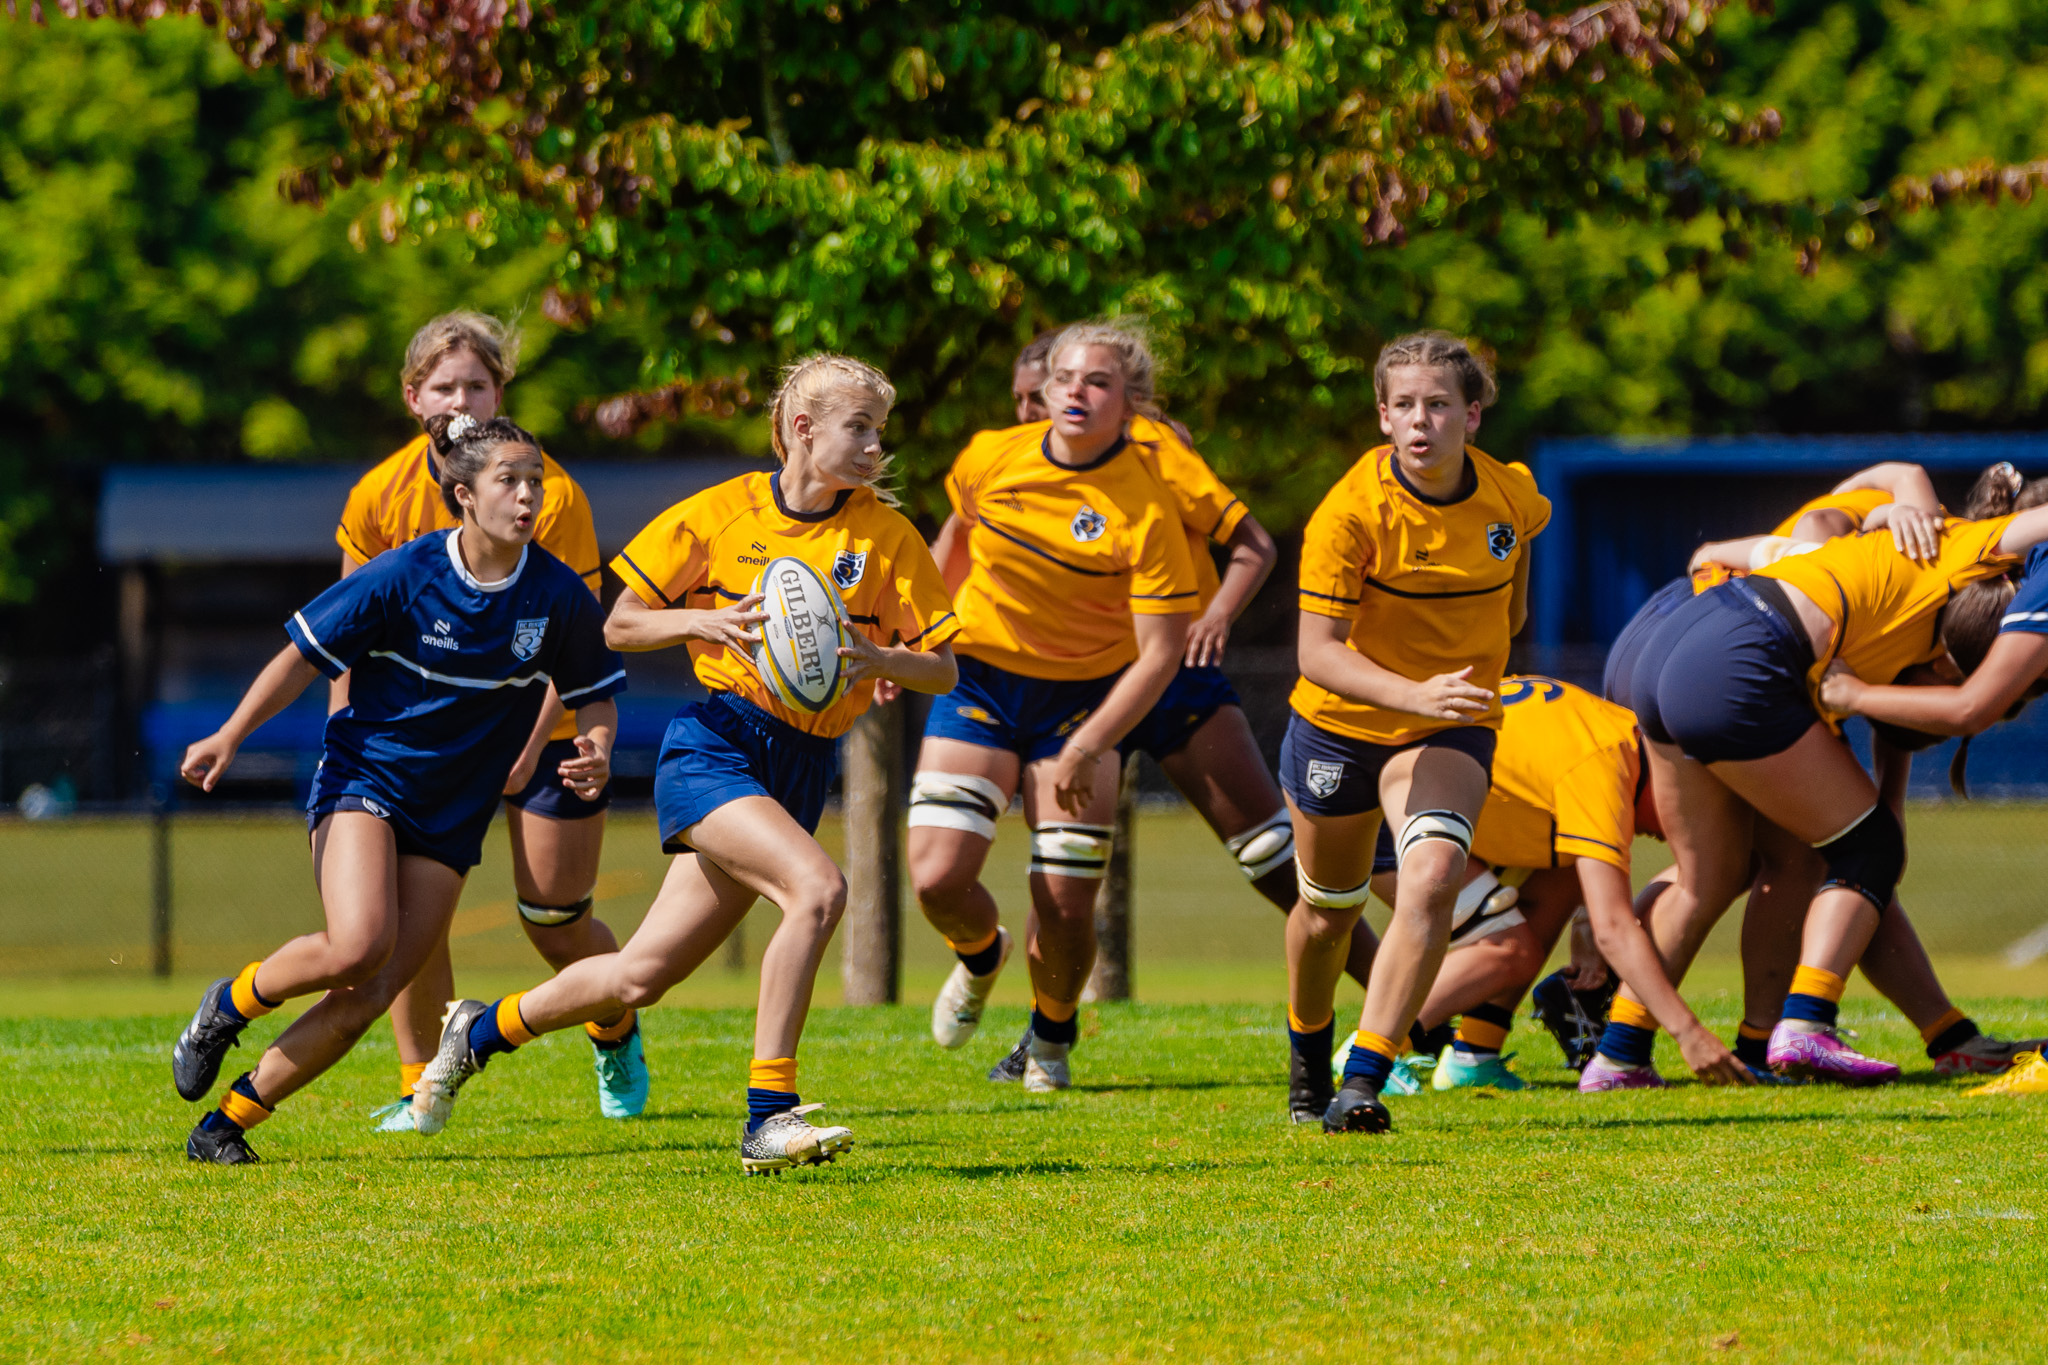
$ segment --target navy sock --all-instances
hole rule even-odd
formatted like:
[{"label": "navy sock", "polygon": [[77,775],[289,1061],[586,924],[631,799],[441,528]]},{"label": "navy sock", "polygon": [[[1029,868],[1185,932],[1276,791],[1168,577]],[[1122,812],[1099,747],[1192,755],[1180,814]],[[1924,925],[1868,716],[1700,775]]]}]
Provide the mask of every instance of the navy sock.
[{"label": "navy sock", "polygon": [[746,1090],[749,1116],[746,1130],[750,1133],[755,1131],[763,1121],[772,1116],[798,1107],[802,1101],[796,1092],[750,1087]]},{"label": "navy sock", "polygon": [[1031,1028],[1035,1037],[1049,1043],[1072,1045],[1078,1038],[1078,1013],[1062,1021],[1054,1021],[1045,1016],[1038,1008],[1034,1007],[1031,1014]]},{"label": "navy sock", "polygon": [[956,956],[970,974],[977,977],[983,977],[995,972],[1001,963],[1002,938],[999,933],[987,947],[975,952],[956,952]]},{"label": "navy sock", "polygon": [[1334,1016],[1318,1029],[1306,1031],[1288,1030],[1290,1047],[1293,1053],[1301,1056],[1313,1075],[1327,1074],[1334,1046]]},{"label": "navy sock", "polygon": [[[468,1035],[469,1046],[479,1065],[484,1065],[494,1056],[515,1050],[521,1044],[508,1038],[500,1024],[500,1014],[507,1001],[501,1000],[487,1007],[471,1024]],[[517,1005],[514,999],[512,1012],[517,1016]]]},{"label": "navy sock", "polygon": [[1839,1006],[1837,1002],[1828,1000],[1823,997],[1797,992],[1787,995],[1782,1012],[1784,1018],[1813,1022],[1832,1027],[1837,1023]]},{"label": "navy sock", "polygon": [[246,1024],[251,1021],[235,1005],[233,995],[233,982],[223,985],[215,1001],[219,1008],[240,1023]]},{"label": "navy sock", "polygon": [[1751,1067],[1761,1069],[1768,1067],[1768,1037],[1751,1037],[1745,1034],[1739,1034],[1735,1041],[1732,1050],[1737,1060]]},{"label": "navy sock", "polygon": [[216,1108],[205,1115],[200,1124],[201,1128],[213,1132],[239,1130],[239,1126],[227,1117],[220,1109]]},{"label": "navy sock", "polygon": [[607,1040],[595,1038],[591,1038],[592,1045],[599,1050],[612,1051],[625,1047],[638,1033],[638,1022],[636,1017],[632,1026],[625,1035],[615,1040]]},{"label": "navy sock", "polygon": [[1655,1030],[1611,1021],[1606,1026],[1598,1046],[1599,1054],[1618,1064],[1629,1066],[1648,1065],[1652,1061]]},{"label": "navy sock", "polygon": [[1964,1018],[1943,1031],[1925,1046],[1926,1055],[1931,1059],[1961,1046],[1977,1036],[1982,1032],[1972,1019]]},{"label": "navy sock", "polygon": [[1363,1047],[1353,1045],[1344,1066],[1344,1079],[1347,1084],[1355,1080],[1363,1081],[1377,1094],[1382,1088],[1391,1072],[1393,1059]]}]

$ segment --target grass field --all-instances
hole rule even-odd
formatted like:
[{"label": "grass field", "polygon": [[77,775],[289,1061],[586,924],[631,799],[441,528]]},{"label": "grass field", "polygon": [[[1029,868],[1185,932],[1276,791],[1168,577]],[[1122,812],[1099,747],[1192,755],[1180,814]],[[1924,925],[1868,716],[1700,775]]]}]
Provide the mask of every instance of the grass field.
[{"label": "grass field", "polygon": [[[1908,1062],[1906,1082],[1874,1093],[1812,1088],[1578,1097],[1547,1036],[1523,1021],[1510,1044],[1533,1090],[1399,1099],[1392,1136],[1329,1139],[1284,1123],[1277,914],[1248,897],[1186,817],[1148,815],[1141,846],[1139,1004],[1086,1006],[1073,1093],[1037,1098],[980,1079],[1022,1025],[1022,973],[1010,974],[986,1031],[959,1055],[929,1044],[923,1008],[945,959],[913,921],[903,1009],[821,1008],[805,1041],[802,1089],[861,1142],[840,1164],[765,1181],[740,1178],[735,1149],[750,1026],[751,966],[712,969],[646,1017],[655,1098],[640,1121],[597,1119],[586,1044],[571,1034],[543,1040],[474,1083],[441,1137],[373,1136],[366,1118],[392,1091],[396,1057],[385,1029],[253,1136],[265,1164],[244,1171],[192,1166],[179,1153],[198,1110],[172,1095],[166,1054],[202,976],[237,964],[242,939],[308,910],[297,848],[279,824],[180,836],[181,902],[211,895],[214,921],[181,918],[181,975],[161,986],[127,963],[86,975],[12,974],[0,998],[0,1074],[12,1103],[0,1125],[0,1262],[7,1276],[0,1358],[560,1361],[781,1360],[1814,1360],[2017,1361],[2048,1359],[2048,1320],[2031,1303],[2044,1272],[2048,1101],[1967,1099],[1926,1071],[1915,1034],[1867,992],[1853,990],[1844,1017],[1875,1053]],[[1915,812],[1916,860],[1906,888],[1945,975],[1987,1028],[2048,1034],[2048,972],[2003,967],[1995,951],[2048,913],[2027,891],[2048,851],[2048,811],[2015,807],[1995,833],[1947,811]],[[8,842],[19,828],[0,830],[0,929],[12,954],[101,952],[128,917],[122,856]],[[501,867],[476,877],[456,948],[466,990],[532,983],[536,969],[502,908]],[[1724,934],[1687,990],[1711,1024],[1732,1030],[1736,983]],[[625,817],[606,876],[629,875],[643,855]],[[605,913],[629,927],[639,892],[615,882]],[[26,887],[50,913],[39,927],[17,913]],[[281,1025],[263,1020],[228,1073]],[[998,861],[1008,915],[1020,869]],[[749,923],[751,953],[766,939],[765,913]]]}]

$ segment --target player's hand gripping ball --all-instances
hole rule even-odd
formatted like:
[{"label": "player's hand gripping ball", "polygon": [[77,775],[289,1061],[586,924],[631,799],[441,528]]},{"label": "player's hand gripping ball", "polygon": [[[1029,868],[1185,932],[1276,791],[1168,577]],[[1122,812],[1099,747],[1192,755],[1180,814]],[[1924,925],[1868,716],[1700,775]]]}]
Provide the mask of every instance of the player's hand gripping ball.
[{"label": "player's hand gripping ball", "polygon": [[802,560],[786,556],[770,560],[755,581],[751,591],[762,596],[760,608],[767,618],[760,626],[761,642],[753,651],[753,661],[763,683],[778,700],[795,711],[820,713],[841,698],[847,688],[839,652],[848,627],[846,608],[837,590],[823,575]]}]

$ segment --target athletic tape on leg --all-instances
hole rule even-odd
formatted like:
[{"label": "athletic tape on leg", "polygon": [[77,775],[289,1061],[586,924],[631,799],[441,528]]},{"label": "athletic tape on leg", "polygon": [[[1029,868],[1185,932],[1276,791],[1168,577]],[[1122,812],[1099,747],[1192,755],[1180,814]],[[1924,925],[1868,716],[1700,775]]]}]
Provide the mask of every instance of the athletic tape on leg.
[{"label": "athletic tape on leg", "polygon": [[1474,827],[1469,819],[1456,811],[1444,810],[1428,810],[1417,813],[1408,820],[1397,842],[1397,862],[1404,865],[1406,858],[1415,847],[1424,841],[1435,840],[1453,843],[1463,852],[1469,853]]},{"label": "athletic tape on leg", "polygon": [[995,836],[997,820],[1007,805],[1007,796],[993,781],[979,776],[936,772],[919,772],[913,777],[908,818],[908,826],[954,829],[992,840]]},{"label": "athletic tape on leg", "polygon": [[562,906],[552,906],[533,903],[521,898],[516,901],[520,916],[527,922],[539,927],[559,927],[576,921],[589,912],[593,905],[593,897],[588,895],[578,901]]},{"label": "athletic tape on leg", "polygon": [[1291,819],[1287,812],[1283,809],[1258,826],[1225,840],[1225,847],[1237,860],[1245,879],[1255,882],[1292,860],[1294,843]]},{"label": "athletic tape on leg", "polygon": [[1348,889],[1323,886],[1308,876],[1297,858],[1295,862],[1298,892],[1305,903],[1320,908],[1354,908],[1363,904],[1370,894],[1370,880]]},{"label": "athletic tape on leg", "polygon": [[1041,825],[1032,831],[1032,856],[1029,872],[1093,880],[1102,879],[1106,874],[1113,843],[1113,828],[1105,825],[1079,824]]}]

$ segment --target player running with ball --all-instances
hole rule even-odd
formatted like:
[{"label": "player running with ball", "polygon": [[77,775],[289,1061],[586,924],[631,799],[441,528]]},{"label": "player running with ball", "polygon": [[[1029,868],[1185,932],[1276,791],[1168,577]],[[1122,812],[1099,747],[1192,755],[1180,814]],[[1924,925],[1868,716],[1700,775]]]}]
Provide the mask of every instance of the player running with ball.
[{"label": "player running with ball", "polygon": [[[1461,341],[1439,332],[1399,337],[1382,350],[1374,370],[1381,428],[1392,442],[1367,453],[1323,499],[1305,533],[1301,568],[1300,679],[1281,756],[1281,781],[1293,816],[1301,899],[1287,925],[1292,1118],[1334,1131],[1384,1132],[1391,1124],[1380,1095],[1444,956],[1475,823],[1485,803],[1501,711],[1497,695],[1511,637],[1527,612],[1527,540],[1546,526],[1551,510],[1524,466],[1497,461],[1466,444],[1495,392],[1492,377]],[[1383,816],[1394,823],[1399,888],[1392,918],[1373,964],[1359,1028],[1338,1093],[1331,1094],[1334,993],[1373,871],[1375,837]]]},{"label": "player running with ball", "polygon": [[[677,504],[640,532],[612,564],[626,585],[606,627],[607,640],[630,652],[686,645],[710,699],[687,706],[672,721],[660,750],[654,791],[664,852],[676,855],[646,919],[621,950],[581,959],[541,986],[491,1002],[457,1001],[413,1101],[419,1131],[439,1132],[462,1085],[492,1059],[544,1034],[653,1004],[706,961],[764,895],[783,917],[764,954],[739,1159],[747,1175],[826,1161],[853,1145],[848,1128],[810,1125],[797,1090],[797,1052],[820,964],[845,905],[845,878],[813,836],[836,768],[835,743],[869,705],[877,679],[932,694],[947,691],[956,677],[948,641],[958,628],[937,569],[916,530],[873,486],[888,468],[879,435],[896,393],[883,374],[856,359],[820,354],[791,367],[769,410],[779,472],[743,475]],[[753,652],[780,623],[763,610],[758,578],[769,571],[816,574],[814,600],[843,599],[843,645],[818,689],[793,686],[777,674],[775,651]]]},{"label": "player running with ball", "polygon": [[227,1165],[253,1162],[244,1133],[349,1051],[442,943],[469,869],[476,865],[509,768],[529,739],[551,688],[577,714],[577,758],[562,765],[578,796],[592,800],[607,782],[616,708],[610,698],[626,686],[621,660],[603,644],[599,605],[574,570],[531,543],[543,506],[543,463],[535,438],[501,417],[482,424],[460,414],[430,417],[443,499],[462,518],[458,529],[422,536],[367,563],[292,617],[286,628],[291,642],[261,673],[221,731],[189,747],[180,769],[187,781],[210,791],[250,734],[319,677],[352,672],[350,706],[330,717],[308,807],[314,871],[326,914],[326,929],[293,939],[270,956],[211,986],[172,1053],[175,1088],[188,1101],[204,1096],[248,1023],[294,997],[325,993],[233,1085],[187,1139],[188,1157]]}]

